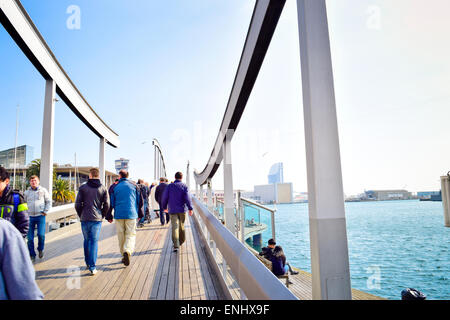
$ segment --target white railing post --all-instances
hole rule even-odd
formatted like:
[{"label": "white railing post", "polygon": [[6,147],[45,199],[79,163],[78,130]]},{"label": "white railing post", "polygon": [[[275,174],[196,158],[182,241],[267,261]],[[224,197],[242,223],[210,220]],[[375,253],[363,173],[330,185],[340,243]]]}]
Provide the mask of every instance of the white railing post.
[{"label": "white railing post", "polygon": [[224,178],[224,212],[225,226],[230,230],[232,234],[236,236],[235,220],[234,209],[234,196],[233,185],[232,172],[231,149],[231,137],[227,134],[224,141],[223,148],[223,156]]},{"label": "white railing post", "polygon": [[203,185],[200,185],[200,200],[204,205],[204,196],[203,189]]},{"label": "white railing post", "polygon": [[207,182],[207,206],[209,211],[212,212],[213,212],[213,208],[212,191],[212,184],[210,179],[208,179]]},{"label": "white railing post", "polygon": [[100,138],[99,153],[99,164],[100,182],[104,185],[106,185],[105,172],[105,138],[101,137],[103,138]]},{"label": "white railing post", "polygon": [[310,229],[312,284],[312,299],[330,299],[348,300],[352,298],[351,289],[343,189],[334,88],[329,35],[325,0],[298,0],[297,4],[300,47],[306,150]]},{"label": "white railing post", "polygon": [[48,190],[50,196],[52,195],[53,181],[53,163],[54,129],[55,105],[56,85],[52,78],[46,81],[45,94],[44,110],[43,125],[42,136],[41,155],[40,178],[41,185]]}]

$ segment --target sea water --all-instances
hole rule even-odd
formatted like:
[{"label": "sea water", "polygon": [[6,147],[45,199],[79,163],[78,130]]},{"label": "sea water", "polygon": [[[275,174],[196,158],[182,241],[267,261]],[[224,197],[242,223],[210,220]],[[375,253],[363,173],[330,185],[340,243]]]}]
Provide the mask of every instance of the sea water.
[{"label": "sea water", "polygon": [[[444,220],[442,202],[411,200],[396,201],[350,202],[345,204],[351,282],[352,288],[390,299],[401,299],[401,291],[406,288],[414,288],[426,294],[427,299],[450,299],[450,228],[444,227]],[[275,222],[276,238],[277,244],[282,246],[290,264],[311,273],[308,204],[303,203],[281,204],[276,206]],[[263,235],[264,245],[271,237],[271,231],[267,230]]]}]

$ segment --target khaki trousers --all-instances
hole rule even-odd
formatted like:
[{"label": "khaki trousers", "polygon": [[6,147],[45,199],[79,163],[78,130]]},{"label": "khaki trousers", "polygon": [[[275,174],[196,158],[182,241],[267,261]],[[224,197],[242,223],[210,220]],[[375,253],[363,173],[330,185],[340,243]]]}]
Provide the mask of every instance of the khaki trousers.
[{"label": "khaki trousers", "polygon": [[179,248],[185,241],[185,233],[184,224],[186,216],[186,213],[179,213],[175,214],[170,214],[170,220],[172,228],[172,239],[174,248]]},{"label": "khaki trousers", "polygon": [[119,243],[119,248],[122,256],[125,252],[128,252],[130,256],[133,254],[135,248],[136,236],[136,219],[116,219],[115,221],[118,239]]}]

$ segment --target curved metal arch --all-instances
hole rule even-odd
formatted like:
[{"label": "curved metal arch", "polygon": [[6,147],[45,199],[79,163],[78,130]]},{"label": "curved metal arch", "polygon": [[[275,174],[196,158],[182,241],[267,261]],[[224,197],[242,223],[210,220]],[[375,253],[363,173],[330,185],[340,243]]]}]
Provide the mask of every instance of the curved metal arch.
[{"label": "curved metal arch", "polygon": [[114,147],[120,147],[120,142],[119,137],[98,115],[90,105],[72,81],[60,64],[52,51],[19,0],[0,0],[0,22],[13,39],[30,61],[45,79],[55,81],[57,93],[66,104],[87,127],[98,136],[105,139],[107,143]]},{"label": "curved metal arch", "polygon": [[238,125],[251,93],[277,25],[286,0],[257,0],[254,9],[244,47],[225,112],[213,150],[207,164],[201,173],[194,172],[194,176],[197,184],[203,185],[214,176],[223,159],[223,147],[225,139],[231,139]]},{"label": "curved metal arch", "polygon": [[[163,167],[164,175],[167,179],[167,175],[165,163],[163,155],[161,146],[160,146],[159,142],[155,137],[152,141],[152,145],[156,148],[158,149],[161,159],[161,160]],[[157,178],[156,176],[155,179]]]}]

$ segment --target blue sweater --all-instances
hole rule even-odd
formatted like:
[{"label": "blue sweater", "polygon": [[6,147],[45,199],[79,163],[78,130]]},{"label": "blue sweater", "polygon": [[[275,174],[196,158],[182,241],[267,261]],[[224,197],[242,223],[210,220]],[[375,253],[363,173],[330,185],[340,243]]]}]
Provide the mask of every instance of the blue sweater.
[{"label": "blue sweater", "polygon": [[30,259],[28,250],[20,233],[10,222],[0,219],[0,300],[42,300],[44,296],[35,281],[35,271]]},{"label": "blue sweater", "polygon": [[187,186],[179,180],[174,180],[176,181],[172,183],[165,188],[162,198],[162,206],[161,210],[166,210],[168,205],[169,214],[186,213],[186,206],[189,210],[193,210],[192,209],[191,201]]},{"label": "blue sweater", "polygon": [[125,178],[122,178],[114,188],[114,190],[111,195],[111,206],[114,210],[114,219],[138,219],[138,213],[141,208],[143,212],[143,204],[140,200],[142,196],[136,184]]}]

